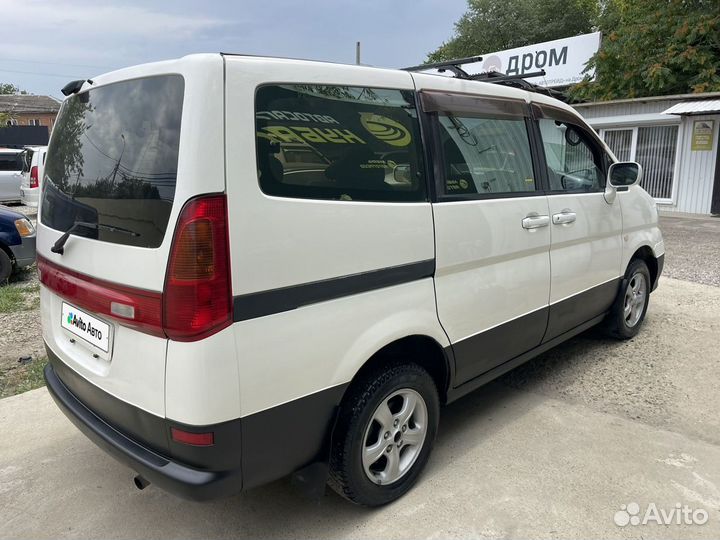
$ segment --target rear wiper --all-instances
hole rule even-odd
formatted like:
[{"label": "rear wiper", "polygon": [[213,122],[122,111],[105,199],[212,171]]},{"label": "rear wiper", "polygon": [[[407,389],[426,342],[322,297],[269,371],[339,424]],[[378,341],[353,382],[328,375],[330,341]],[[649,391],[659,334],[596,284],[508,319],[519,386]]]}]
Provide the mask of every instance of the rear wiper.
[{"label": "rear wiper", "polygon": [[140,236],[140,234],[125,228],[95,223],[76,221],[55,243],[51,248],[51,252],[62,255],[64,252],[64,246],[71,234],[79,228],[84,228],[93,230],[97,230],[101,229],[130,235],[133,236]]}]

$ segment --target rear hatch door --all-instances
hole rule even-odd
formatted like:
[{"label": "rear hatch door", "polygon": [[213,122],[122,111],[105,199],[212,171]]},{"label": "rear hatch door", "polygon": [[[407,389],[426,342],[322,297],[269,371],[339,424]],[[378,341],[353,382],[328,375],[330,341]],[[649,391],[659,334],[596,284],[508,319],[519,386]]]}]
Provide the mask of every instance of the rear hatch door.
[{"label": "rear hatch door", "polygon": [[[72,373],[68,378],[87,381],[100,390],[159,417],[165,417],[165,368],[167,341],[162,329],[162,293],[174,225],[183,203],[204,188],[224,190],[224,177],[214,180],[219,185],[204,186],[193,178],[203,181],[202,161],[195,157],[208,151],[204,144],[217,144],[217,133],[202,133],[203,110],[193,112],[187,103],[205,98],[222,110],[222,62],[220,57],[203,56],[146,65],[99,77],[64,102],[51,137],[44,169],[38,227],[38,265],[41,275],[41,303],[43,338],[51,351]],[[206,96],[217,88],[219,99],[213,100]],[[71,232],[61,249],[56,249],[67,232]],[[198,127],[196,139],[187,125]]]}]

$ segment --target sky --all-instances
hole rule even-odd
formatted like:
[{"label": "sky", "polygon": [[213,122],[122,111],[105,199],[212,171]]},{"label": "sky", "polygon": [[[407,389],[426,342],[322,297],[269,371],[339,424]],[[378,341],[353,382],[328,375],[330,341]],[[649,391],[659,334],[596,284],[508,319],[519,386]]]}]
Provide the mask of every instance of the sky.
[{"label": "sky", "polygon": [[60,88],[73,79],[88,78],[126,66],[177,57],[196,52],[231,52],[355,63],[355,41],[362,42],[362,63],[380,67],[400,67],[422,63],[426,55],[452,36],[455,23],[466,9],[466,0],[298,0],[191,1],[187,0],[146,1],[84,0],[0,0],[0,9],[3,14],[3,31],[0,40],[0,82],[12,83],[31,93],[61,97]]}]

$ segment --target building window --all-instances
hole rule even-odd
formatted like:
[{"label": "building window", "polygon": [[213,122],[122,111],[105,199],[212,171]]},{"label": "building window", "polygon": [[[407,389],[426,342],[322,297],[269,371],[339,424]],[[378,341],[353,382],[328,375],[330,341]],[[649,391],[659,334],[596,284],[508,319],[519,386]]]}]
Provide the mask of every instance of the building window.
[{"label": "building window", "polygon": [[6,125],[9,126],[17,126],[18,124],[18,123],[17,119],[13,118],[11,118],[6,121]]},{"label": "building window", "polygon": [[40,119],[31,119],[28,121],[28,125],[35,126],[40,126],[41,124],[41,123]]},{"label": "building window", "polygon": [[620,161],[636,161],[642,165],[643,169],[642,187],[656,199],[663,201],[670,201],[672,197],[678,133],[678,125],[664,126],[650,126],[602,130],[602,137]]}]

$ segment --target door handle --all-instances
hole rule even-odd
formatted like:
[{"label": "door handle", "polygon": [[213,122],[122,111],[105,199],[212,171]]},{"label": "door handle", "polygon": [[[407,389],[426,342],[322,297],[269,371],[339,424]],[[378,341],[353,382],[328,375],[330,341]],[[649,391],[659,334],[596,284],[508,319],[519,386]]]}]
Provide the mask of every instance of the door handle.
[{"label": "door handle", "polygon": [[568,224],[576,221],[577,216],[576,213],[568,209],[564,209],[561,213],[553,214],[552,218],[553,224]]},{"label": "door handle", "polygon": [[550,222],[549,216],[543,215],[532,214],[525,217],[522,221],[522,227],[526,229],[534,229],[542,227],[548,226]]}]

